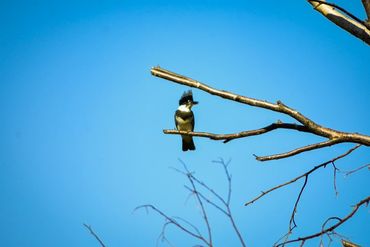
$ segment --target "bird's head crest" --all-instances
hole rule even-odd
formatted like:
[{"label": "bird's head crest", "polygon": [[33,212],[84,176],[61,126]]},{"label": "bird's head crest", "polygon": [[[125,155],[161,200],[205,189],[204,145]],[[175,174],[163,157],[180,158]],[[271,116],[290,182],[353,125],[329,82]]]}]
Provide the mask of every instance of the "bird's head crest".
[{"label": "bird's head crest", "polygon": [[185,91],[181,97],[179,101],[179,105],[181,105],[185,104],[190,101],[192,104],[196,104],[199,103],[193,100],[193,95],[191,90],[187,90],[189,91]]}]

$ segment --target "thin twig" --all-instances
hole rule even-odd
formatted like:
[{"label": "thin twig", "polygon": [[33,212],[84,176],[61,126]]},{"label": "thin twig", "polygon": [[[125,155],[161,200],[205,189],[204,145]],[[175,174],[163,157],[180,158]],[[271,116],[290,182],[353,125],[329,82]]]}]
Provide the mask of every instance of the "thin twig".
[{"label": "thin twig", "polygon": [[230,160],[227,162],[225,162],[221,157],[219,161],[214,161],[212,162],[220,164],[223,166],[226,177],[228,181],[228,191],[227,200],[225,204],[228,214],[228,216],[235,231],[243,247],[247,246],[246,245],[242,236],[237,226],[236,225],[233,215],[231,211],[230,205],[232,190],[231,182],[232,178],[231,175],[228,170],[228,165],[230,164],[231,160]]},{"label": "thin twig", "polygon": [[180,220],[184,222],[190,226],[196,231],[198,235],[202,235],[201,234],[199,230],[195,225],[181,217],[176,217],[178,216],[172,218]]},{"label": "thin twig", "polygon": [[180,161],[183,165],[183,166],[187,173],[187,177],[192,186],[193,190],[198,202],[202,212],[203,218],[207,228],[208,234],[208,242],[210,247],[214,246],[213,245],[212,241],[212,237],[211,226],[208,219],[207,213],[204,206],[199,194],[196,188],[194,181],[193,181],[191,172],[188,169],[185,163],[181,160]]},{"label": "thin twig", "polygon": [[335,194],[337,197],[339,193],[337,189],[336,180],[337,171],[340,171],[336,166],[334,162],[332,162],[333,170],[333,185],[335,193]]},{"label": "thin twig", "polygon": [[264,161],[275,160],[290,157],[296,155],[300,153],[305,152],[330,146],[337,144],[341,142],[341,140],[337,139],[329,139],[329,140],[318,143],[313,144],[298,148],[288,152],[277,154],[266,156],[255,156],[258,161]]},{"label": "thin twig", "polygon": [[289,223],[289,230],[292,231],[297,225],[295,221],[295,215],[297,211],[297,208],[303,192],[306,186],[308,181],[308,176],[310,175],[306,175],[305,178],[304,182],[298,195],[292,211],[291,217]]},{"label": "thin twig", "polygon": [[283,246],[286,244],[297,242],[304,241],[318,237],[329,232],[331,232],[344,223],[355,215],[359,208],[363,205],[368,205],[370,200],[370,195],[359,202],[355,205],[354,205],[353,209],[348,215],[343,218],[338,218],[338,222],[332,226],[322,230],[320,232],[309,235],[304,237],[300,237],[296,239],[290,240],[283,243],[278,244],[277,247]]},{"label": "thin twig", "polygon": [[[231,179],[232,177],[228,170],[228,166],[231,160],[225,162],[221,157],[220,160],[213,161],[213,163],[221,164],[224,169],[225,174],[228,182],[228,188],[227,199],[225,199],[218,193],[207,184],[196,177],[194,172],[190,172],[185,163],[181,160],[179,160],[182,164],[185,170],[185,172],[176,168],[170,167],[177,172],[187,177],[192,185],[192,188],[186,185],[185,184],[185,188],[190,191],[192,195],[196,195],[205,202],[214,207],[222,213],[227,217],[228,217],[231,223],[233,228],[237,235],[242,246],[245,247],[246,245],[242,236],[236,224],[230,207],[231,199],[232,188],[231,183]],[[194,185],[197,185],[209,192],[219,200],[223,206],[217,205],[219,204],[215,202],[210,199]]]},{"label": "thin twig", "polygon": [[[200,234],[198,234],[199,232],[200,231],[196,229],[196,232],[198,233],[195,233],[185,227],[173,218],[167,215],[162,211],[157,208],[154,205],[148,204],[144,205],[142,205],[135,208],[134,211],[136,211],[142,208],[148,209],[149,208],[161,215],[161,216],[167,220],[169,224],[173,224],[174,225],[189,235],[200,240],[206,244],[207,246],[211,246],[209,242]],[[161,235],[163,236],[164,234],[164,230],[163,228]]]},{"label": "thin twig", "polygon": [[321,164],[316,166],[307,172],[301,175],[296,177],[289,181],[276,186],[266,191],[262,191],[260,195],[253,199],[245,203],[245,206],[247,206],[253,203],[262,197],[271,192],[275,190],[285,186],[291,184],[304,177],[307,176],[316,170],[322,167],[324,167],[331,163],[332,163],[348,155],[361,146],[360,144],[357,145],[341,155],[337,157],[325,162]]},{"label": "thin twig", "polygon": [[355,169],[350,171],[346,171],[345,174],[345,176],[348,176],[365,168],[368,168],[370,171],[370,164],[366,164],[366,165],[361,166]]},{"label": "thin twig", "polygon": [[[227,212],[219,206],[214,202],[212,201],[201,193],[202,192],[197,191],[197,192],[202,199],[209,204],[213,206],[221,212],[225,214],[225,215],[229,217],[229,216],[228,212]],[[184,187],[191,192],[193,194],[197,193],[194,190],[187,186]]]},{"label": "thin twig", "polygon": [[94,231],[91,226],[84,223],[83,225],[89,230],[90,234],[92,234],[102,247],[105,247],[105,244],[104,243]]}]

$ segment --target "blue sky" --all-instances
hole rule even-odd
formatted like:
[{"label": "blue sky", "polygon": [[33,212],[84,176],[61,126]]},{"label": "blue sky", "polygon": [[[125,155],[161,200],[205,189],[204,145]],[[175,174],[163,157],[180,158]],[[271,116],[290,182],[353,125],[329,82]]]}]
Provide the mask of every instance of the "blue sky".
[{"label": "blue sky", "polygon": [[[164,220],[154,213],[132,212],[137,205],[152,203],[171,215],[182,216],[203,228],[198,208],[183,187],[187,180],[168,167],[180,167],[180,158],[201,178],[221,193],[226,193],[226,183],[221,169],[210,162],[220,157],[233,159],[229,170],[233,175],[233,208],[237,222],[249,246],[271,246],[287,229],[290,214],[300,185],[294,185],[277,192],[247,208],[242,205],[261,191],[299,175],[317,164],[339,155],[354,145],[345,144],[301,155],[284,160],[261,163],[254,160],[253,154],[263,155],[287,151],[293,148],[319,141],[318,137],[287,131],[278,131],[261,136],[224,143],[196,138],[197,151],[182,153],[180,137],[163,135],[162,129],[174,128],[173,117],[180,96],[187,88],[150,76],[150,68],[157,65],[191,77],[218,88],[269,101],[281,100],[321,124],[336,129],[370,134],[368,121],[369,97],[369,71],[370,51],[367,45],[331,24],[304,1],[93,1],[35,1],[1,1],[0,6],[0,142],[0,187],[2,198],[0,206],[0,238],[4,246],[99,246],[83,227],[83,223],[91,224],[108,246],[154,246]],[[369,195],[370,182],[366,170],[346,178],[338,176],[339,197],[334,197],[332,171],[328,168],[311,177],[297,214],[297,236],[316,232],[327,217],[348,215],[352,204]],[[218,133],[230,133],[262,127],[278,120],[292,122],[288,117],[217,98],[193,89],[194,97],[201,103],[193,109],[196,116],[196,130]],[[368,209],[361,209],[357,215],[338,231],[363,246],[370,245]],[[237,246],[237,239],[220,213],[210,210],[216,246]],[[351,156],[337,162],[338,167],[349,170],[369,162],[370,154],[368,148],[362,147]],[[169,230],[168,236],[176,246],[190,246],[196,242],[177,230]],[[359,1],[336,1],[362,19],[365,15]],[[318,241],[314,240],[306,246],[318,246]]]}]

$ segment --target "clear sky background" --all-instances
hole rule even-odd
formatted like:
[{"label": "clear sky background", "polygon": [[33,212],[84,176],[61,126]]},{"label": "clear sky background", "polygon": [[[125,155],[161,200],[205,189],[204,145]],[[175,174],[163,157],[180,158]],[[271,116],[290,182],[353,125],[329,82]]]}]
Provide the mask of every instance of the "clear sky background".
[{"label": "clear sky background", "polygon": [[[233,175],[233,192],[232,205],[235,217],[248,246],[270,246],[287,231],[290,214],[302,181],[272,194],[249,207],[242,205],[261,191],[295,177],[316,165],[339,155],[353,146],[345,144],[303,154],[284,160],[262,163],[255,160],[253,154],[264,155],[282,152],[322,140],[311,135],[283,130],[261,136],[233,141],[227,144],[206,139],[195,138],[196,152],[181,152],[181,138],[163,134],[161,129],[174,128],[173,115],[181,95],[188,88],[151,76],[150,68],[157,65],[204,82],[218,88],[273,102],[280,100],[321,124],[336,129],[370,134],[369,117],[370,99],[370,50],[368,46],[327,21],[304,0],[286,1],[133,1],[30,1],[0,1],[0,220],[1,246],[100,246],[81,224],[90,224],[109,247],[128,246],[155,246],[164,220],[153,212],[132,211],[138,205],[152,203],[170,215],[181,216],[204,229],[198,206],[183,187],[187,180],[168,167],[181,167],[178,159],[182,160],[201,178],[220,193],[225,193],[227,184],[222,169],[211,162],[219,157],[231,160],[230,171]],[[364,170],[346,178],[341,173],[337,179],[339,197],[333,192],[333,170],[329,167],[311,176],[296,216],[298,226],[295,237],[317,232],[327,217],[348,215],[353,204],[369,195],[370,182],[368,172]],[[220,99],[198,90],[193,90],[194,96],[200,103],[194,110],[196,117],[196,130],[218,133],[230,133],[262,127],[278,120],[293,122],[282,115]],[[369,208],[362,208],[339,232],[365,247],[370,245]],[[215,246],[239,246],[227,220],[217,212],[209,210],[215,238]],[[336,164],[340,169],[349,170],[369,162],[369,148],[363,147]],[[189,246],[199,243],[171,227],[168,232],[169,239],[177,246]],[[366,17],[360,0],[352,1],[335,1],[362,19]],[[318,246],[318,240],[312,240],[306,246]]]}]

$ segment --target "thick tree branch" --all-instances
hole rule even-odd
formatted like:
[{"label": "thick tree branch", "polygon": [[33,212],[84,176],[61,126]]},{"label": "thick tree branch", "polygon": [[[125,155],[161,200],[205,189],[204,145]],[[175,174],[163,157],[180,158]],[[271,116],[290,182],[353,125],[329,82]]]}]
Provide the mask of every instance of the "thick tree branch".
[{"label": "thick tree branch", "polygon": [[[319,12],[335,24],[356,37],[360,39],[369,45],[370,45],[370,30],[366,22],[360,20],[352,15],[348,15],[348,11],[346,11],[338,6],[334,7],[333,8],[333,4],[329,4],[325,1],[315,0],[308,0],[309,3]],[[338,11],[339,8],[342,12]],[[342,14],[343,11],[346,15]]]},{"label": "thick tree branch", "polygon": [[[362,3],[364,7],[365,11],[367,15],[367,24],[370,25],[370,0],[362,0]],[[368,27],[369,29],[369,26]]]},{"label": "thick tree branch", "polygon": [[189,132],[173,130],[164,130],[164,134],[177,134],[210,138],[214,140],[223,140],[227,142],[234,139],[263,134],[273,130],[284,128],[307,132],[319,136],[326,138],[327,140],[322,142],[295,149],[295,150],[280,154],[268,156],[257,157],[258,160],[269,160],[289,157],[303,152],[325,147],[345,142],[362,144],[366,146],[370,146],[370,136],[356,133],[348,133],[335,130],[319,125],[299,112],[287,106],[280,101],[279,100],[276,104],[265,101],[251,98],[233,93],[223,90],[218,90],[200,82],[164,69],[159,67],[155,67],[151,69],[152,75],[187,86],[197,88],[206,92],[226,99],[253,106],[281,113],[289,116],[297,120],[300,124],[283,123],[279,122],[269,125],[260,129],[253,130],[232,134],[214,134],[206,132]]},{"label": "thick tree branch", "polygon": [[365,24],[365,22],[358,18],[354,15],[345,9],[340,6],[337,5],[333,3],[326,2],[326,0],[308,0],[308,2],[314,1],[315,2],[329,6],[333,7],[334,8],[339,10],[354,20],[362,24]]},{"label": "thick tree branch", "polygon": [[304,242],[304,241],[318,237],[333,231],[338,227],[354,216],[358,210],[362,205],[368,205],[370,201],[370,196],[362,200],[355,205],[354,205],[353,209],[348,215],[343,218],[338,218],[338,222],[330,227],[324,229],[320,232],[310,235],[304,237],[300,237],[296,239],[290,240],[283,243],[278,244],[277,247],[281,246],[285,246],[285,244],[287,244],[297,242]]},{"label": "thick tree branch", "polygon": [[346,240],[342,239],[341,243],[342,241],[342,246],[345,247],[360,247],[360,246],[356,244]]}]

